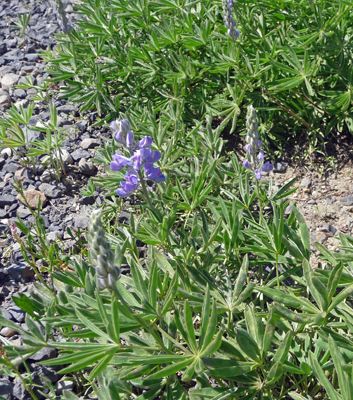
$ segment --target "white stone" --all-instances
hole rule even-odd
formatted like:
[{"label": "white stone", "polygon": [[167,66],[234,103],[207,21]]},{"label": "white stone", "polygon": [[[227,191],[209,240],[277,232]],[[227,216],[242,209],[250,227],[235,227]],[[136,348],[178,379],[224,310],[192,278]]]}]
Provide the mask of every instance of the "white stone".
[{"label": "white stone", "polygon": [[10,99],[9,95],[1,95],[0,98],[0,107],[4,107],[7,108],[11,107],[11,97]]},{"label": "white stone", "polygon": [[1,80],[2,89],[7,90],[11,89],[17,83],[19,79],[19,75],[11,73],[4,75],[2,79]]},{"label": "white stone", "polygon": [[[62,148],[63,149],[60,149],[61,154],[61,158],[64,163],[67,164],[73,164],[73,162],[74,162],[72,157],[68,151],[66,149]],[[53,157],[56,161],[57,158],[59,158],[59,149],[58,149],[53,153]]]}]

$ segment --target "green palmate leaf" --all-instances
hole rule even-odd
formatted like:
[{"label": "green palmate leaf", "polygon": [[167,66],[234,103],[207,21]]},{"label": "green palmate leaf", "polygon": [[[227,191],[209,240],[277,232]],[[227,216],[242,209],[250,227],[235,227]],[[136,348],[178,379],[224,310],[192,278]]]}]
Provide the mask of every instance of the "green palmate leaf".
[{"label": "green palmate leaf", "polygon": [[330,303],[336,291],[336,290],[342,274],[343,269],[343,265],[342,263],[338,263],[333,269],[330,274],[327,286],[328,292],[328,299]]},{"label": "green palmate leaf", "polygon": [[[199,347],[202,348],[208,327],[209,323],[210,307],[210,294],[209,285],[207,285],[202,308],[202,317],[200,329],[199,342]],[[213,338],[213,333],[212,336]]]},{"label": "green palmate leaf", "polygon": [[328,310],[329,313],[349,296],[353,294],[353,284],[346,288],[335,297],[334,297]]},{"label": "green palmate leaf", "polygon": [[97,365],[93,368],[88,378],[91,381],[97,377],[101,372],[103,372],[106,367],[113,357],[114,356],[114,352],[111,352],[111,353],[107,355],[99,361]]},{"label": "green palmate leaf", "polygon": [[[199,341],[199,346],[202,351],[204,351],[210,344],[214,337],[217,327],[217,310],[216,303],[214,300],[212,303],[212,310],[210,318],[206,317],[202,319],[202,322],[205,328],[205,333],[202,341]],[[204,314],[202,314],[202,317],[204,317]]]},{"label": "green palmate leaf", "polygon": [[264,326],[260,317],[257,316],[255,312],[255,308],[253,304],[246,306],[245,311],[246,312],[244,312],[247,329],[250,335],[256,342],[259,348],[261,349],[262,344],[263,340]]},{"label": "green palmate leaf", "polygon": [[206,357],[216,352],[222,344],[223,330],[219,330],[219,331],[216,336],[214,336],[213,340],[206,346],[202,349],[200,353],[200,357]]},{"label": "green palmate leaf", "polygon": [[279,379],[283,376],[283,368],[282,363],[278,362],[271,367],[271,368],[266,378],[265,383],[267,385],[272,385]]},{"label": "green palmate leaf", "polygon": [[78,317],[87,328],[89,328],[89,329],[100,337],[103,338],[108,341],[112,341],[111,340],[110,336],[100,329],[92,322],[87,318],[77,309],[75,311]]},{"label": "green palmate leaf", "polygon": [[235,302],[244,288],[244,283],[246,279],[248,271],[249,264],[248,255],[246,254],[243,260],[242,265],[240,269],[234,286],[233,297],[233,302]]},{"label": "green palmate leaf", "polygon": [[292,321],[294,322],[306,324],[315,322],[314,321],[314,316],[303,314],[299,314],[292,311],[284,307],[277,303],[273,303],[273,309],[276,314],[281,317],[288,321]]},{"label": "green palmate leaf", "polygon": [[109,335],[114,342],[118,344],[120,344],[120,323],[119,316],[118,303],[115,295],[112,296],[111,305],[111,321],[109,324],[107,330],[108,328]]}]

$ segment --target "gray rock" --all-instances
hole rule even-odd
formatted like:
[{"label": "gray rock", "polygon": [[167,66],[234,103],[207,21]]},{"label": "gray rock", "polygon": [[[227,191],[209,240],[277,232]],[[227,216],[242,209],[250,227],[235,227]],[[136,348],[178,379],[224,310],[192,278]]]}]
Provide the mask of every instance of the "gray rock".
[{"label": "gray rock", "polygon": [[90,219],[86,216],[79,215],[79,216],[74,217],[74,224],[76,228],[84,229],[88,228],[89,220]]},{"label": "gray rock", "polygon": [[16,197],[12,195],[8,194],[7,194],[0,196],[0,207],[3,208],[7,205],[11,205],[17,203]]},{"label": "gray rock", "polygon": [[53,348],[45,347],[43,348],[33,355],[31,356],[29,360],[38,362],[54,358],[57,356],[57,350]]},{"label": "gray rock", "polygon": [[47,234],[47,239],[49,242],[50,243],[57,241],[58,239],[62,239],[63,235],[64,234],[60,231],[54,231]]},{"label": "gray rock", "polygon": [[17,306],[14,306],[9,309],[9,313],[12,315],[16,322],[23,323],[25,320],[25,312],[22,310]]},{"label": "gray rock", "polygon": [[13,93],[13,95],[17,97],[18,98],[24,99],[26,96],[26,91],[22,89],[15,89]]},{"label": "gray rock", "polygon": [[32,269],[25,263],[15,263],[4,269],[5,273],[11,276],[11,278],[17,282],[21,282],[23,280],[27,280],[33,277],[34,273]]},{"label": "gray rock", "polygon": [[61,381],[56,384],[56,392],[57,394],[61,394],[63,391],[64,390],[72,391],[74,389],[75,385],[76,384],[72,381],[66,380],[65,381]]},{"label": "gray rock", "polygon": [[13,395],[13,384],[7,378],[3,378],[1,379],[0,380],[0,397],[1,397],[6,400],[11,400]]},{"label": "gray rock", "polygon": [[91,155],[88,151],[80,149],[78,149],[71,153],[72,158],[76,161],[77,161],[83,158],[86,159],[91,157]]},{"label": "gray rock", "polygon": [[7,91],[13,87],[17,83],[19,79],[19,75],[13,73],[9,73],[9,74],[4,75],[2,79],[1,78],[1,83],[2,89],[7,90]]},{"label": "gray rock", "polygon": [[87,129],[88,123],[89,122],[85,120],[81,120],[76,123],[76,127],[82,132],[83,132]]},{"label": "gray rock", "polygon": [[31,212],[27,207],[21,206],[17,209],[17,215],[21,218],[25,218],[29,216],[30,214],[31,216]]},{"label": "gray rock", "polygon": [[11,162],[7,162],[2,168],[2,171],[14,173],[21,167],[16,163]]},{"label": "gray rock", "polygon": [[343,205],[349,206],[353,205],[353,195],[348,195],[348,196],[341,198],[340,201]]},{"label": "gray rock", "polygon": [[274,172],[283,173],[287,170],[287,165],[285,163],[281,162],[277,162],[273,164],[274,169],[273,170]]},{"label": "gray rock", "polygon": [[328,223],[328,224],[325,225],[321,227],[319,227],[319,231],[327,233],[330,233],[334,235],[337,231],[332,225]]},{"label": "gray rock", "polygon": [[95,139],[87,138],[81,142],[81,145],[82,149],[86,150],[89,149],[94,148],[98,146],[100,146],[101,143],[99,139]]},{"label": "gray rock", "polygon": [[10,230],[9,226],[4,224],[0,224],[0,236],[3,236],[9,233],[10,231]]},{"label": "gray rock", "polygon": [[13,153],[11,148],[4,148],[1,152],[0,154],[4,156],[7,155],[7,157],[12,157]]},{"label": "gray rock", "polygon": [[5,318],[9,320],[13,320],[13,317],[8,310],[7,311],[4,307],[0,307],[0,311],[2,316]]},{"label": "gray rock", "polygon": [[[70,165],[68,164],[73,164],[73,159],[69,152],[65,149],[63,148],[61,149],[60,150],[61,154],[61,158],[64,163]],[[56,150],[53,155],[53,158],[56,159],[59,157],[59,150]]]},{"label": "gray rock", "polygon": [[9,327],[3,327],[0,331],[0,335],[4,337],[11,337],[17,334],[17,331]]},{"label": "gray rock", "polygon": [[20,377],[16,376],[13,382],[14,386],[13,387],[13,394],[14,400],[32,400],[32,396],[25,390],[23,383]]},{"label": "gray rock", "polygon": [[300,186],[308,189],[309,188],[311,187],[312,183],[310,177],[306,177],[301,181]]},{"label": "gray rock", "polygon": [[0,95],[0,107],[10,108],[12,103],[12,101],[9,95]]},{"label": "gray rock", "polygon": [[82,158],[79,162],[79,172],[85,175],[91,176],[95,174],[97,171],[97,169],[95,165],[90,161],[86,161],[86,160]]},{"label": "gray rock", "polygon": [[54,186],[47,183],[43,183],[39,186],[39,190],[47,196],[47,197],[52,198],[57,198],[61,196],[62,194],[62,190]]}]

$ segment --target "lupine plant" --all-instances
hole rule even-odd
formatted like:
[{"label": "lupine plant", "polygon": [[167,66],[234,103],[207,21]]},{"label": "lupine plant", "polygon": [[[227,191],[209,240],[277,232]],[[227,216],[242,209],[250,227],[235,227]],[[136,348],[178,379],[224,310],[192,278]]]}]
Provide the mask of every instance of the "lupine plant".
[{"label": "lupine plant", "polygon": [[[301,2],[276,0],[271,2],[211,0],[192,1],[118,0],[87,0],[77,6],[77,12],[85,16],[77,24],[80,29],[69,37],[60,35],[58,48],[42,53],[53,81],[67,80],[67,86],[61,88],[61,96],[80,103],[83,110],[95,108],[101,116],[102,124],[120,116],[118,112],[130,114],[151,103],[159,112],[168,108],[168,102],[173,101],[184,107],[183,123],[191,127],[195,118],[201,121],[207,114],[218,115],[222,130],[246,134],[243,122],[245,115],[239,112],[251,104],[257,109],[262,120],[261,130],[264,147],[268,153],[270,143],[279,149],[291,139],[308,138],[313,148],[324,142],[331,132],[353,131],[353,120],[350,108],[352,93],[353,75],[350,71],[352,24],[352,5],[349,1],[307,0]],[[238,36],[233,20],[237,22],[237,28],[241,33],[237,41],[230,39],[229,29],[233,38]]]},{"label": "lupine plant", "polygon": [[[322,263],[316,271],[312,268],[309,230],[295,206],[287,217],[284,211],[289,203],[283,199],[292,191],[290,182],[274,194],[265,176],[260,180],[233,155],[227,158],[222,154],[223,142],[218,129],[212,129],[210,120],[189,130],[182,127],[176,132],[180,119],[165,115],[162,124],[156,124],[157,115],[152,112],[137,124],[132,114],[113,125],[115,136],[98,153],[99,161],[107,166],[107,177],[100,178],[119,200],[115,215],[124,207],[131,210],[129,222],[111,229],[113,204],[110,200],[100,211],[93,211],[84,254],[68,259],[65,268],[56,267],[50,274],[55,291],[37,283],[37,290],[15,300],[26,312],[27,331],[0,316],[0,322],[23,334],[24,347],[17,347],[5,340],[3,348],[6,358],[0,373],[10,374],[12,366],[44,347],[57,348],[60,357],[40,362],[45,365],[61,365],[59,373],[75,382],[78,393],[64,392],[60,399],[77,399],[81,396],[96,396],[99,400],[143,398],[202,399],[280,399],[309,400],[319,396],[323,399],[349,400],[353,392],[350,377],[353,362],[352,331],[353,306],[350,297],[353,292],[353,239],[347,235],[339,234],[344,253],[331,253],[322,245],[316,244]],[[165,182],[149,193],[152,203],[137,202],[128,204],[116,193],[121,171],[112,171],[110,167],[117,144],[125,150],[131,148],[130,161],[140,144],[151,144],[147,131],[161,153],[160,164],[167,172]],[[261,184],[270,212],[258,213],[256,182]],[[55,340],[54,331],[66,340]],[[249,118],[256,132],[251,108]],[[175,117],[181,112],[171,107]],[[54,391],[47,398],[56,398]],[[133,125],[135,134],[129,133]]]}]

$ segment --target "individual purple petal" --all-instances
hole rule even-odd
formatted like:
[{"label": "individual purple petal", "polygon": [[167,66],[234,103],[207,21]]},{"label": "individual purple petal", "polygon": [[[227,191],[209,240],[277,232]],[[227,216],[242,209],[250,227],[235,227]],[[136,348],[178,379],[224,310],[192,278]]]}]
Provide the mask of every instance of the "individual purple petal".
[{"label": "individual purple petal", "polygon": [[132,193],[128,192],[125,192],[122,188],[118,188],[117,191],[117,195],[120,197],[126,197],[130,195]]},{"label": "individual purple petal", "polygon": [[132,157],[131,156],[129,165],[133,166],[135,170],[140,170],[143,163],[143,159],[141,155],[140,156],[139,151],[136,151]]},{"label": "individual purple petal", "polygon": [[148,162],[153,163],[159,161],[161,157],[161,153],[158,151],[154,151],[151,156],[147,161],[146,159],[146,163],[148,160]]},{"label": "individual purple petal", "polygon": [[259,140],[257,140],[257,147],[260,148],[262,147],[262,142]]},{"label": "individual purple petal", "polygon": [[261,149],[257,157],[260,161],[263,161],[264,159],[264,153]]},{"label": "individual purple petal", "polygon": [[161,174],[160,168],[155,168],[154,169],[153,164],[145,164],[144,169],[144,176],[149,179],[154,180],[158,178]]},{"label": "individual purple petal", "polygon": [[126,137],[126,145],[128,148],[132,148],[134,143],[134,135],[132,131],[131,130],[127,132]]},{"label": "individual purple petal", "polygon": [[123,156],[119,154],[115,154],[113,155],[112,156],[113,160],[110,165],[110,168],[114,171],[119,171],[129,164],[129,160],[130,162],[129,158]]},{"label": "individual purple petal", "polygon": [[114,139],[118,142],[124,145],[125,145],[125,140],[123,136],[121,131],[119,130],[117,131],[116,131],[114,135]]},{"label": "individual purple petal", "polygon": [[248,159],[244,159],[243,164],[245,168],[248,168],[246,169],[252,168],[252,164],[250,163]]},{"label": "individual purple petal", "polygon": [[246,144],[244,148],[247,153],[252,154],[253,154],[253,152],[252,148],[250,144]]},{"label": "individual purple petal", "polygon": [[257,169],[259,170],[255,170],[255,177],[259,180],[261,180],[262,176],[261,174],[262,170],[263,169]]},{"label": "individual purple petal", "polygon": [[152,144],[153,140],[150,136],[146,136],[138,142],[138,147],[141,148],[146,148],[150,146]]},{"label": "individual purple petal", "polygon": [[138,178],[136,174],[129,173],[125,175],[125,180],[130,184],[137,186],[139,181],[138,182]]},{"label": "individual purple petal", "polygon": [[114,120],[110,123],[110,127],[115,131],[119,130],[118,129],[118,122],[120,121]]},{"label": "individual purple petal", "polygon": [[131,125],[130,127],[130,122],[126,119],[122,119],[120,122],[120,130],[121,130],[123,135],[125,135],[130,131]]},{"label": "individual purple petal", "polygon": [[165,175],[161,173],[158,178],[154,179],[154,182],[159,183],[165,180],[166,179]]},{"label": "individual purple petal", "polygon": [[273,170],[273,165],[268,161],[263,165],[262,170],[265,172],[269,172]]}]

